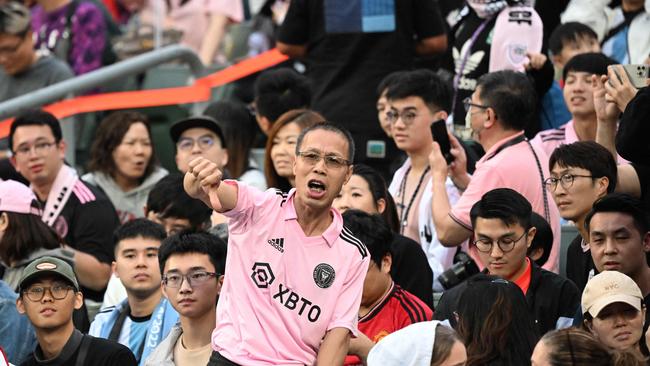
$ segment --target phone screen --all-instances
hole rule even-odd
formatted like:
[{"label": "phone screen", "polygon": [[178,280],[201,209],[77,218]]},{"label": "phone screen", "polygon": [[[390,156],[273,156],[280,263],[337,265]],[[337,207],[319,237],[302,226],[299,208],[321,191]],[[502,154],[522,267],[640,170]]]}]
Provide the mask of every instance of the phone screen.
[{"label": "phone screen", "polygon": [[454,159],[450,152],[451,146],[447,130],[445,121],[441,119],[432,123],[430,127],[434,142],[435,141],[440,145],[441,151],[447,162],[449,165]]}]

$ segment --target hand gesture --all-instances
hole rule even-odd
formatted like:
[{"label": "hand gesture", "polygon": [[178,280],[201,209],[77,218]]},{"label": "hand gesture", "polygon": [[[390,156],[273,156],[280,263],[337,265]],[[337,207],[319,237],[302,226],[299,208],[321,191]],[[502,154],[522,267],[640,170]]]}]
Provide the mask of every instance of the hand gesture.
[{"label": "hand gesture", "polygon": [[592,76],[594,107],[596,112],[597,120],[606,123],[616,123],[620,112],[615,102],[607,100],[605,86],[608,82],[608,77],[605,75],[592,75]]},{"label": "hand gesture", "polygon": [[202,157],[198,157],[189,163],[189,169],[185,175],[184,180],[184,188],[189,196],[201,200],[215,210],[221,210],[221,203],[218,196],[217,191],[222,179],[222,173],[219,169],[216,164]]},{"label": "hand gesture", "polygon": [[527,52],[526,55],[529,58],[529,62],[526,64],[524,66],[526,70],[532,70],[530,69],[540,70],[546,62],[547,60],[547,56],[541,53]]},{"label": "hand gesture", "polygon": [[448,173],[448,168],[446,160],[443,155],[441,151],[440,146],[436,141],[432,141],[432,150],[428,157],[433,181],[445,181]]}]

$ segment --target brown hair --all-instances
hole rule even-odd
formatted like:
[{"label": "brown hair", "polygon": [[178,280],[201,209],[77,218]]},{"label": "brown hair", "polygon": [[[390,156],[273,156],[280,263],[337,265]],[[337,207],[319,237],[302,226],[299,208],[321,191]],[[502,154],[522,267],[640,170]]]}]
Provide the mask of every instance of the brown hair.
[{"label": "brown hair", "polygon": [[550,365],[555,366],[637,366],[645,365],[645,361],[639,352],[635,350],[625,351],[610,350],[592,335],[583,330],[576,328],[569,328],[552,331],[543,336],[541,340],[547,348],[546,354]]},{"label": "brown hair", "polygon": [[443,325],[437,325],[435,335],[435,340],[432,353],[431,360],[431,366],[440,366],[449,356],[453,347],[456,342],[462,342],[457,333],[453,329]]},{"label": "brown hair", "polygon": [[[91,147],[90,156],[88,167],[88,172],[101,172],[109,176],[114,177],[117,167],[113,158],[112,153],[120,144],[131,126],[136,123],[140,123],[144,124],[151,139],[151,131],[148,119],[146,116],[140,113],[131,111],[119,111],[111,114],[102,120],[95,134],[96,137]],[[151,145],[152,150],[152,154],[141,180],[142,181],[151,174],[158,164],[153,141]]]},{"label": "brown hair", "polygon": [[40,217],[35,215],[10,212],[5,212],[8,218],[8,226],[6,231],[0,240],[0,258],[6,265],[10,266],[14,263],[27,258],[32,253],[40,249],[54,249],[62,246],[62,242],[58,235],[55,231],[42,221]]},{"label": "brown hair", "polygon": [[319,123],[326,121],[322,115],[309,109],[295,109],[282,114],[274,124],[269,132],[265,149],[264,170],[267,186],[277,188],[287,192],[291,187],[289,181],[285,178],[279,176],[275,170],[271,157],[271,150],[273,146],[273,140],[281,128],[291,123],[295,123],[299,126],[301,130]]}]

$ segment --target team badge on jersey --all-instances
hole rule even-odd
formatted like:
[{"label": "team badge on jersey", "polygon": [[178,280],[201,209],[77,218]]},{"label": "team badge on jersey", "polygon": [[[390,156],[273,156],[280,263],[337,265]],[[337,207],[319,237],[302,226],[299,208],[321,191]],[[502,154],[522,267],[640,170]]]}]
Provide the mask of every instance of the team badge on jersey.
[{"label": "team badge on jersey", "polygon": [[318,287],[323,288],[327,288],[331,286],[334,281],[335,277],[335,272],[332,266],[325,263],[321,263],[316,266],[313,272],[313,277],[315,282]]}]

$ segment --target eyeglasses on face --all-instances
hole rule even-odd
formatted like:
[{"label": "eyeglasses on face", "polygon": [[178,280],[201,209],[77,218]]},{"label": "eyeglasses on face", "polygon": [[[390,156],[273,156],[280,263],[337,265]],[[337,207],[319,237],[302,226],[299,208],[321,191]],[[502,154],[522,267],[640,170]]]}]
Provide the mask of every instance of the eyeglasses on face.
[{"label": "eyeglasses on face", "polygon": [[53,299],[57,300],[61,300],[65,298],[70,290],[74,289],[71,285],[56,284],[52,286],[42,286],[34,285],[23,291],[29,300],[36,302],[41,301],[45,295],[46,292],[49,291]]},{"label": "eyeglasses on face", "polygon": [[49,149],[57,144],[56,142],[39,142],[32,145],[22,145],[17,148],[14,152],[15,155],[19,157],[25,157],[29,155],[32,149],[36,155],[42,155],[46,153]]},{"label": "eyeglasses on face", "polygon": [[389,110],[386,114],[386,118],[389,123],[394,124],[396,123],[398,119],[401,119],[405,126],[409,126],[413,123],[418,116],[416,112],[412,110],[408,110],[401,112],[401,113],[395,110]]},{"label": "eyeglasses on face", "polygon": [[559,182],[563,188],[566,189],[570,188],[574,184],[575,178],[579,177],[588,178],[594,178],[593,176],[587,175],[582,175],[572,174],[566,173],[568,174],[564,174],[559,178],[551,177],[547,178],[544,182],[545,186],[551,191],[555,191]]},{"label": "eyeglasses on face", "polygon": [[324,159],[326,167],[332,169],[336,169],[344,167],[351,165],[351,162],[337,155],[333,154],[324,154],[320,152],[316,151],[308,150],[310,151],[301,151],[296,154],[306,163],[310,165],[315,165],[322,159]]},{"label": "eyeglasses on face", "polygon": [[188,151],[192,150],[196,143],[199,147],[203,151],[210,149],[215,143],[215,139],[210,136],[202,136],[197,139],[187,138],[181,138],[177,143],[177,148],[182,151]]},{"label": "eyeglasses on face", "polygon": [[473,107],[483,109],[491,108],[488,106],[482,105],[473,103],[470,97],[466,97],[463,101],[463,105],[466,112],[469,112],[470,108]]},{"label": "eyeglasses on face", "polygon": [[[517,243],[529,233],[527,229],[519,238],[515,239],[511,237],[505,237],[497,239],[496,242],[500,250],[504,253],[512,251]],[[485,238],[481,238],[473,242],[479,252],[489,253],[491,252],[495,241],[491,239]]]},{"label": "eyeglasses on face", "polygon": [[213,272],[201,271],[193,271],[186,274],[178,273],[175,272],[164,275],[162,281],[165,286],[171,288],[180,288],[184,280],[187,280],[190,287],[194,288],[195,287],[201,286],[208,282],[210,279],[221,276],[221,274]]}]

